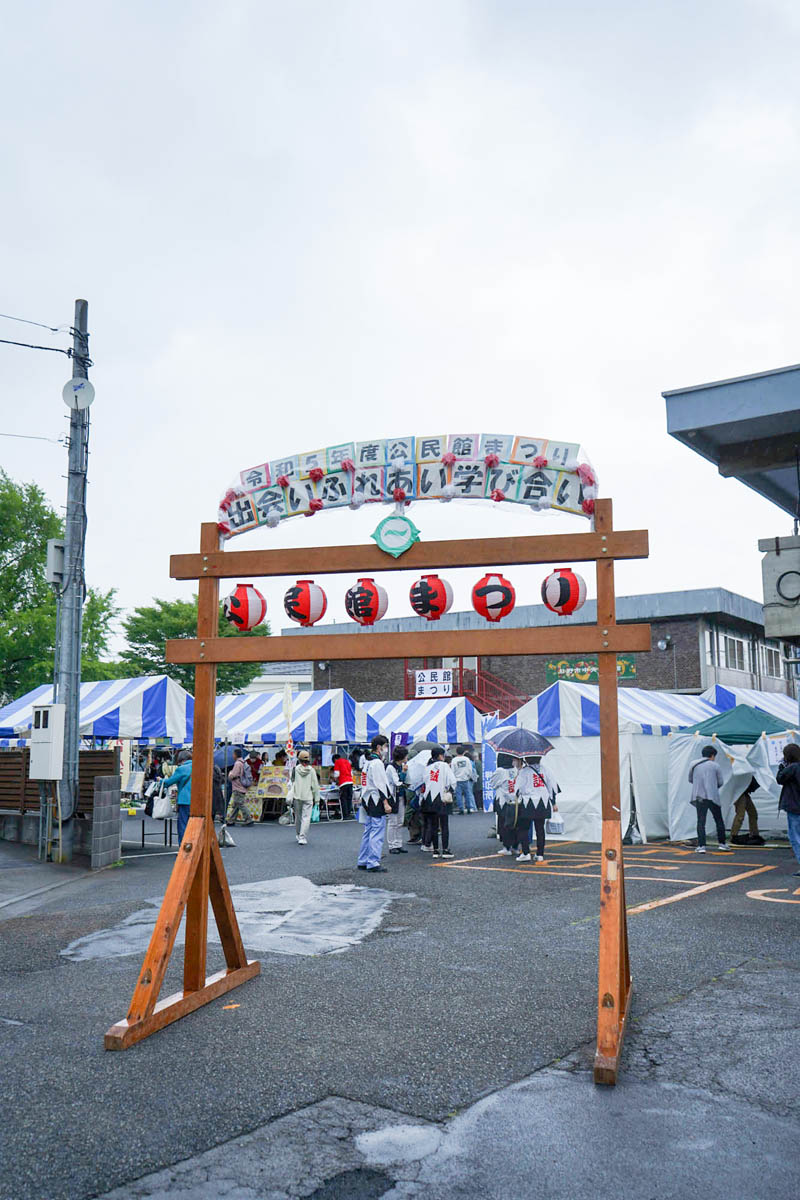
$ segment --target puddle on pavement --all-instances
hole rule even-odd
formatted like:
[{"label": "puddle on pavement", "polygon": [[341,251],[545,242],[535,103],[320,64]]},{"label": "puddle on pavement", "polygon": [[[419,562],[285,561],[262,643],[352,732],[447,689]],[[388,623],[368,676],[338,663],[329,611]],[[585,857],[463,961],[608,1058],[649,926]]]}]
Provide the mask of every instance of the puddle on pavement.
[{"label": "puddle on pavement", "polygon": [[[413,896],[350,884],[338,885],[316,885],[304,877],[295,876],[230,886],[244,944],[248,952],[272,952],[290,955],[319,955],[341,952],[362,941],[379,927],[393,900]],[[137,911],[112,928],[100,930],[71,942],[60,954],[73,962],[144,954],[151,936],[162,897],[158,897],[147,900],[149,907]],[[211,910],[209,920],[209,942],[220,942]],[[182,944],[184,936],[183,921],[175,943]]]}]

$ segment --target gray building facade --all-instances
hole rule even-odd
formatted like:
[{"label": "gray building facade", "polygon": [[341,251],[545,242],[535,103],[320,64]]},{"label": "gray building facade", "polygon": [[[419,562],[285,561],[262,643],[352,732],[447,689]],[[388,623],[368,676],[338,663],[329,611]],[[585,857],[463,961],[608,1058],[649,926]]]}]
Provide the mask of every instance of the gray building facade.
[{"label": "gray building facade", "polygon": [[[652,652],[633,656],[636,674],[620,678],[620,684],[648,689],[698,693],[715,684],[782,692],[796,697],[795,669],[786,665],[784,659],[797,654],[794,644],[765,638],[761,604],[723,589],[714,588],[617,597],[618,623],[645,622],[652,625]],[[320,639],[319,655],[313,666],[314,688],[343,687],[359,700],[398,699],[412,693],[413,669],[424,666],[422,660],[357,660],[328,662],[324,657],[324,638],[331,633],[354,633],[353,623],[329,625],[313,631]],[[523,700],[542,691],[553,680],[554,656],[486,656],[462,661],[466,669],[499,681]],[[504,627],[519,628],[586,624],[595,620],[596,602],[590,600],[573,617],[559,617],[541,605],[518,606],[503,623]],[[448,613],[435,628],[452,629],[486,628],[486,624],[475,612]],[[420,617],[384,619],[375,629],[385,632],[431,630],[431,625]],[[424,665],[431,667],[457,665],[451,660],[429,658]],[[300,632],[295,628],[281,630],[289,636]],[[358,631],[368,639],[370,630]]]}]

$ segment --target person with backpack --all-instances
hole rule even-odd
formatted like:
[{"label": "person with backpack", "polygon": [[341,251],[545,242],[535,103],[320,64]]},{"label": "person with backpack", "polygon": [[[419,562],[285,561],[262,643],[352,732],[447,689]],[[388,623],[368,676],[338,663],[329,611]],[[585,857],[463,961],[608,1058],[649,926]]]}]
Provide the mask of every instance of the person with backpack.
[{"label": "person with backpack", "polygon": [[386,817],[392,810],[390,799],[390,789],[385,766],[389,743],[387,736],[378,734],[372,739],[369,756],[366,761],[366,778],[362,789],[359,820],[364,826],[357,864],[358,869],[371,873],[384,872],[388,869],[380,865],[386,828]]},{"label": "person with backpack", "polygon": [[252,772],[248,763],[244,760],[242,750],[237,747],[233,749],[234,764],[228,774],[231,785],[231,799],[228,808],[226,820],[227,824],[235,824],[238,813],[243,817],[243,824],[252,825],[254,821],[244,802],[245,795],[249,786],[252,786],[253,780]]}]

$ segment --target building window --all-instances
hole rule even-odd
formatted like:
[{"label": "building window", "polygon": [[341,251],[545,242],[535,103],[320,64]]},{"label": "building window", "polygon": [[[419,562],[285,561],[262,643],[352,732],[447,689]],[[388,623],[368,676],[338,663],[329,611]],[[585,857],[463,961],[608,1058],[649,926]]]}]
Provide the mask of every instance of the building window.
[{"label": "building window", "polygon": [[780,650],[766,645],[763,646],[764,666],[764,671],[766,675],[776,678],[783,678],[783,672]]},{"label": "building window", "polygon": [[707,666],[715,666],[714,649],[714,632],[707,628],[704,632],[705,660]]},{"label": "building window", "polygon": [[743,640],[725,635],[724,640],[725,666],[729,669],[743,671],[747,670],[746,666],[745,645]]}]

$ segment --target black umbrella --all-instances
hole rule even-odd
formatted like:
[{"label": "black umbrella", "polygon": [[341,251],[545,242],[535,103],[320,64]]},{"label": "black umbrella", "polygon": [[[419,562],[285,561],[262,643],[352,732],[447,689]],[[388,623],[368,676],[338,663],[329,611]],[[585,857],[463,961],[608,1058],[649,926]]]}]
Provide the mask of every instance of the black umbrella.
[{"label": "black umbrella", "polygon": [[420,740],[413,743],[409,749],[409,759],[426,750],[433,752],[435,749],[444,750],[437,742],[426,740]]},{"label": "black umbrella", "polygon": [[544,737],[538,733],[520,728],[515,729],[507,729],[487,738],[488,743],[497,751],[518,757],[541,756],[553,749],[552,744]]}]

